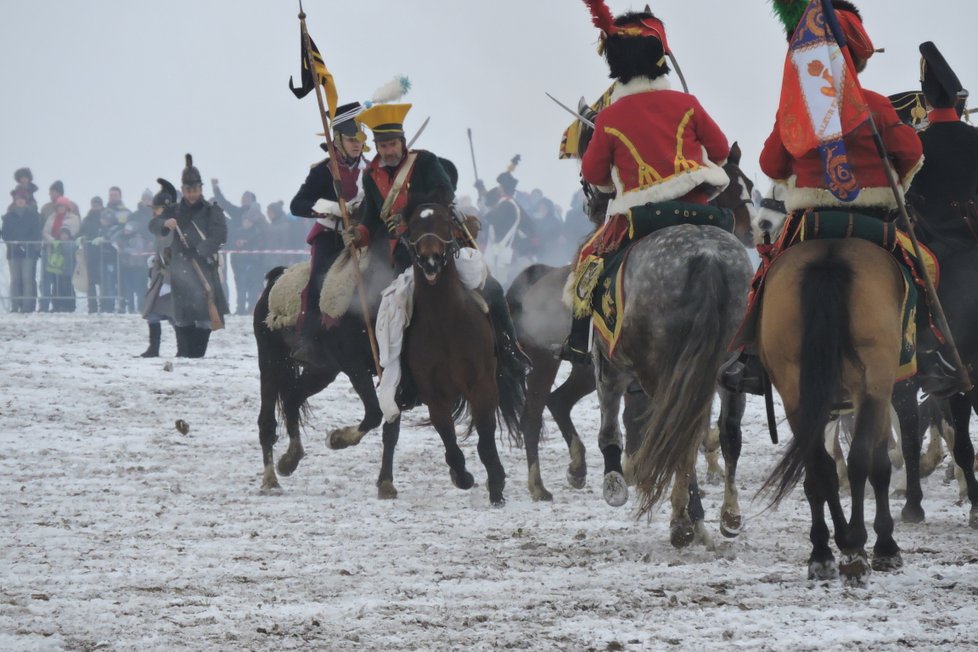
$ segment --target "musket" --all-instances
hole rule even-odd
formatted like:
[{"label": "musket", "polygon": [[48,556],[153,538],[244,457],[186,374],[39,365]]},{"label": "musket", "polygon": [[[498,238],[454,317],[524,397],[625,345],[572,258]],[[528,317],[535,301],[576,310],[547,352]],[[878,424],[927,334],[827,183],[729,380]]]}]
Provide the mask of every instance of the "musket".
[{"label": "musket", "polygon": [[[299,18],[306,63],[313,77],[317,101],[319,107],[330,164],[330,169],[333,180],[335,192],[345,230],[350,228],[349,210],[342,191],[337,155],[332,136],[322,93],[322,83],[313,59],[310,44],[310,40],[305,21],[306,17],[300,0],[300,9]],[[350,253],[353,264],[354,277],[360,300],[360,304],[378,378],[382,376],[383,370],[380,364],[376,337],[370,316],[362,275],[359,264],[359,253],[356,247],[350,247]]]},{"label": "musket", "polygon": [[185,249],[189,254],[189,260],[204,290],[208,305],[208,312],[211,323],[211,330],[219,330],[224,328],[224,323],[216,306],[213,289],[206,277],[198,262],[192,253],[190,253],[191,248],[179,225],[175,225],[175,230],[179,237]]},{"label": "musket", "polygon": [[406,149],[410,150],[414,143],[416,142],[427,126],[430,120],[430,115],[424,121],[418,130],[409,142],[408,141]]},{"label": "musket", "polygon": [[580,114],[558,100],[550,94],[545,92],[545,95],[562,108],[574,116],[578,120],[589,127],[594,128],[594,123],[580,115]]}]

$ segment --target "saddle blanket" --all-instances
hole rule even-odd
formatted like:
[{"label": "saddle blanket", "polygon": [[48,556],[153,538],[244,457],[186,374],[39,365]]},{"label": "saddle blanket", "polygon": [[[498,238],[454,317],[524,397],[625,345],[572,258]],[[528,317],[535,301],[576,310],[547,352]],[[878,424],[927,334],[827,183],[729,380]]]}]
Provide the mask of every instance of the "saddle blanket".
[{"label": "saddle blanket", "polygon": [[936,286],[939,280],[939,268],[936,257],[924,246],[920,245],[921,259],[917,259],[909,236],[894,225],[871,216],[843,211],[809,211],[790,213],[785,221],[781,235],[774,244],[758,248],[762,255],[762,262],[753,279],[745,317],[729,348],[733,352],[756,342],[758,307],[762,295],[766,274],[775,260],[794,244],[813,239],[838,239],[850,237],[860,238],[876,244],[893,255],[904,277],[904,293],[902,305],[902,325],[903,333],[898,381],[916,374],[916,312],[919,288],[925,288],[921,267],[925,268]]},{"label": "saddle blanket", "polygon": [[[272,330],[296,326],[301,310],[301,295],[309,280],[311,264],[308,260],[289,267],[275,283],[269,294],[269,313],[266,319],[266,325]],[[319,300],[320,310],[325,320],[336,322],[347,312],[352,301],[356,286],[354,276],[354,268],[349,250],[343,250],[330,267],[322,284]],[[360,272],[365,271],[369,263],[369,257],[363,251],[359,257]]]},{"label": "saddle blanket", "polygon": [[[399,417],[401,411],[397,404],[396,393],[402,377],[401,358],[404,331],[410,323],[413,312],[414,272],[413,266],[396,278],[383,292],[376,323],[376,332],[380,364],[383,371],[377,390],[378,399],[386,422],[391,423]],[[460,249],[456,261],[456,268],[463,285],[471,291],[482,287],[489,273],[480,250],[466,247]]]}]

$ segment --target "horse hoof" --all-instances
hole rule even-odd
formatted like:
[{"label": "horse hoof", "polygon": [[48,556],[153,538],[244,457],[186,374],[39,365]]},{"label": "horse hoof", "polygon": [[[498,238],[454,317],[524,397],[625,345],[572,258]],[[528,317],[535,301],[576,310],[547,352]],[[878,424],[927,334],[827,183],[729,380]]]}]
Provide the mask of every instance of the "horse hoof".
[{"label": "horse hoof", "polygon": [[490,502],[491,506],[496,507],[501,507],[505,506],[506,500],[501,491],[497,493],[490,492]]},{"label": "horse hoof", "polygon": [[304,450],[300,444],[294,451],[288,451],[280,457],[277,467],[279,473],[284,476],[288,477],[295,471],[304,455]]},{"label": "horse hoof", "polygon": [[720,530],[722,535],[728,538],[735,538],[742,533],[742,519],[741,515],[733,514],[724,511],[721,515]]},{"label": "horse hoof", "polygon": [[838,578],[839,574],[838,568],[833,557],[826,560],[816,561],[810,561],[808,565],[808,579],[816,581],[830,581]]},{"label": "horse hoof", "polygon": [[530,486],[529,490],[532,498],[534,501],[553,502],[553,495],[541,485],[537,486]]},{"label": "horse hoof", "polygon": [[693,543],[696,533],[692,523],[687,517],[673,522],[670,527],[670,540],[673,546],[677,548],[684,548]]},{"label": "horse hoof", "polygon": [[566,474],[566,479],[570,487],[577,489],[583,489],[586,483],[586,471],[582,474],[575,474],[569,467]]},{"label": "horse hoof", "polygon": [[617,471],[613,471],[605,474],[603,484],[603,496],[607,504],[613,507],[619,507],[625,505],[628,499],[628,489],[623,475]]},{"label": "horse hoof", "polygon": [[839,572],[844,584],[849,587],[862,587],[866,586],[871,568],[865,551],[860,551],[843,555],[839,563]]},{"label": "horse hoof", "polygon": [[378,498],[382,500],[390,500],[398,498],[398,493],[392,481],[387,480],[378,483]]},{"label": "horse hoof", "polygon": [[918,505],[914,505],[906,504],[901,511],[901,518],[903,523],[923,523],[925,520],[925,513],[922,507]]},{"label": "horse hoof", "polygon": [[971,510],[969,520],[969,526],[973,529],[978,529],[978,508],[976,508]]},{"label": "horse hoof", "polygon": [[335,450],[339,450],[358,445],[365,434],[355,426],[347,426],[349,427],[339,428],[334,430],[329,433],[326,444],[329,449]]},{"label": "horse hoof", "polygon": [[471,489],[474,485],[474,477],[468,471],[464,471],[461,476],[452,468],[450,472],[451,479],[453,483],[457,488],[465,490]]},{"label": "horse hoof", "polygon": [[261,488],[259,494],[263,496],[275,496],[282,495],[283,491],[281,487],[277,482],[273,485],[264,484],[264,482]]},{"label": "horse hoof", "polygon": [[898,550],[895,554],[878,554],[874,553],[872,561],[872,570],[882,572],[888,572],[897,570],[903,566],[902,556]]}]

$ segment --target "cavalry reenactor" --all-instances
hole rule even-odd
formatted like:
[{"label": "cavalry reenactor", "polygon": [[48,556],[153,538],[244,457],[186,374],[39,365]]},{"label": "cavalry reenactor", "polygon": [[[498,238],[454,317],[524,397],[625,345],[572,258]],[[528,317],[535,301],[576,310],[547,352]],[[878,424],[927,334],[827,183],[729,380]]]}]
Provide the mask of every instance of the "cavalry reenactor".
[{"label": "cavalry reenactor", "polygon": [[[389,238],[392,264],[400,273],[412,267],[411,255],[400,239],[407,229],[404,220],[410,217],[402,214],[412,197],[437,197],[447,202],[454,200],[455,184],[450,173],[455,166],[425,150],[408,150],[403,124],[411,104],[379,104],[365,110],[356,117],[357,122],[371,129],[377,154],[366,170],[363,183],[364,197],[361,207],[361,223],[351,227],[342,235],[347,246],[367,247],[374,237]],[[518,346],[512,321],[501,285],[489,275],[480,289],[487,303],[501,353],[501,363],[515,375],[524,376],[528,370],[529,361]]]},{"label": "cavalry reenactor", "polygon": [[[917,230],[922,240],[942,264],[958,251],[974,248],[978,243],[978,142],[978,129],[961,121],[967,92],[936,46],[931,42],[921,43],[921,87],[930,109],[927,115],[927,128],[918,134],[923,147],[924,163],[909,189],[908,198],[920,218],[917,222]],[[925,391],[939,395],[957,388],[953,367],[941,358],[936,341],[927,324],[918,322],[918,347],[922,353],[920,380]],[[928,350],[936,351],[936,355],[926,358]]]},{"label": "cavalry reenactor", "polygon": [[603,53],[615,82],[608,105],[596,115],[593,135],[585,128],[580,135],[584,149],[581,172],[584,180],[604,192],[616,192],[607,209],[607,222],[583,247],[576,271],[574,318],[569,338],[560,353],[562,359],[583,363],[589,362],[590,292],[581,288],[591,279],[596,282],[605,259],[633,241],[630,209],[647,204],[674,200],[703,207],[730,182],[721,166],[730,152],[727,138],[694,96],[670,88],[666,58],[669,49],[663,23],[649,11],[627,13],[612,20],[602,1],[587,0],[597,27],[602,30],[599,51]]},{"label": "cavalry reenactor", "polygon": [[[342,231],[344,227],[331,168],[331,162],[328,158],[312,166],[305,181],[291,202],[289,211],[296,216],[316,219],[305,240],[311,247],[311,265],[309,281],[301,296],[301,309],[299,320],[300,339],[291,356],[303,365],[313,363],[317,357],[317,341],[315,335],[321,324],[319,298],[324,276],[344,248]],[[355,119],[364,107],[358,102],[338,106],[332,125],[334,147],[338,157],[339,183],[343,197],[351,211],[363,196],[363,172],[367,165],[363,157],[365,136]],[[321,147],[328,152],[328,147],[324,142]]]},{"label": "cavalry reenactor", "polygon": [[[859,183],[859,193],[852,201],[844,201],[832,193],[827,186],[825,165],[819,150],[813,149],[800,156],[793,156],[783,144],[781,123],[776,120],[773,130],[764,145],[760,158],[761,169],[771,179],[785,183],[792,175],[796,179],[789,187],[785,201],[790,220],[793,214],[800,215],[806,211],[834,211],[843,210],[892,222],[898,202],[891,189],[869,125],[864,123],[843,137],[852,175]],[[904,188],[908,187],[923,162],[921,144],[914,129],[901,121],[888,97],[863,88],[862,94],[883,141],[897,176]],[[832,0],[836,16],[844,34],[856,74],[863,71],[876,50],[864,26],[858,9],[851,3],[844,0]],[[764,394],[763,371],[758,357],[746,352],[721,370],[720,383],[727,389],[758,394]]]},{"label": "cavalry reenactor", "polygon": [[173,308],[173,321],[179,348],[188,357],[200,358],[205,355],[212,328],[223,328],[223,318],[229,311],[221,280],[219,265],[221,248],[227,240],[227,220],[221,208],[203,198],[202,179],[198,169],[194,166],[191,154],[186,154],[186,166],[182,173],[182,199],[169,207],[150,221],[149,230],[157,236],[165,237],[173,233],[170,265]]},{"label": "cavalry reenactor", "polygon": [[516,189],[518,181],[509,169],[496,176],[497,187],[485,194],[487,211],[482,218],[485,240],[485,256],[487,264],[496,274],[511,279],[520,271],[531,263],[539,244],[533,221],[516,199]]}]

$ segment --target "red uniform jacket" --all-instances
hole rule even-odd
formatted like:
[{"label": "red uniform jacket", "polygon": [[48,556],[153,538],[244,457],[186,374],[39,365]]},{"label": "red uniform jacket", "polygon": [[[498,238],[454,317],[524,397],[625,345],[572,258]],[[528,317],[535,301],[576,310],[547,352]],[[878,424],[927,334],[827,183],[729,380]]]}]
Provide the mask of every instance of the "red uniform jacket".
[{"label": "red uniform jacket", "polygon": [[[818,151],[814,150],[797,159],[785,149],[781,136],[780,125],[776,119],[773,131],[766,141],[760,157],[760,165],[763,172],[774,180],[783,181],[795,176],[794,183],[788,182],[789,189],[785,202],[787,210],[823,206],[864,206],[896,208],[896,201],[890,188],[868,125],[862,125],[844,137],[849,164],[861,189],[854,202],[843,203],[825,188],[823,161]],[[921,142],[913,128],[902,123],[886,97],[864,89],[863,93],[892,162],[904,188],[908,188],[911,180],[923,162]]]},{"label": "red uniform jacket", "polygon": [[696,203],[705,203],[728,185],[728,176],[716,163],[724,163],[729,153],[727,138],[693,95],[670,90],[665,76],[652,80],[640,76],[625,84],[617,84],[611,96],[612,103],[598,114],[593,137],[582,159],[582,175],[587,182],[599,186],[615,185],[616,197],[608,206],[608,215],[625,213],[630,208],[648,203],[681,199]]}]

